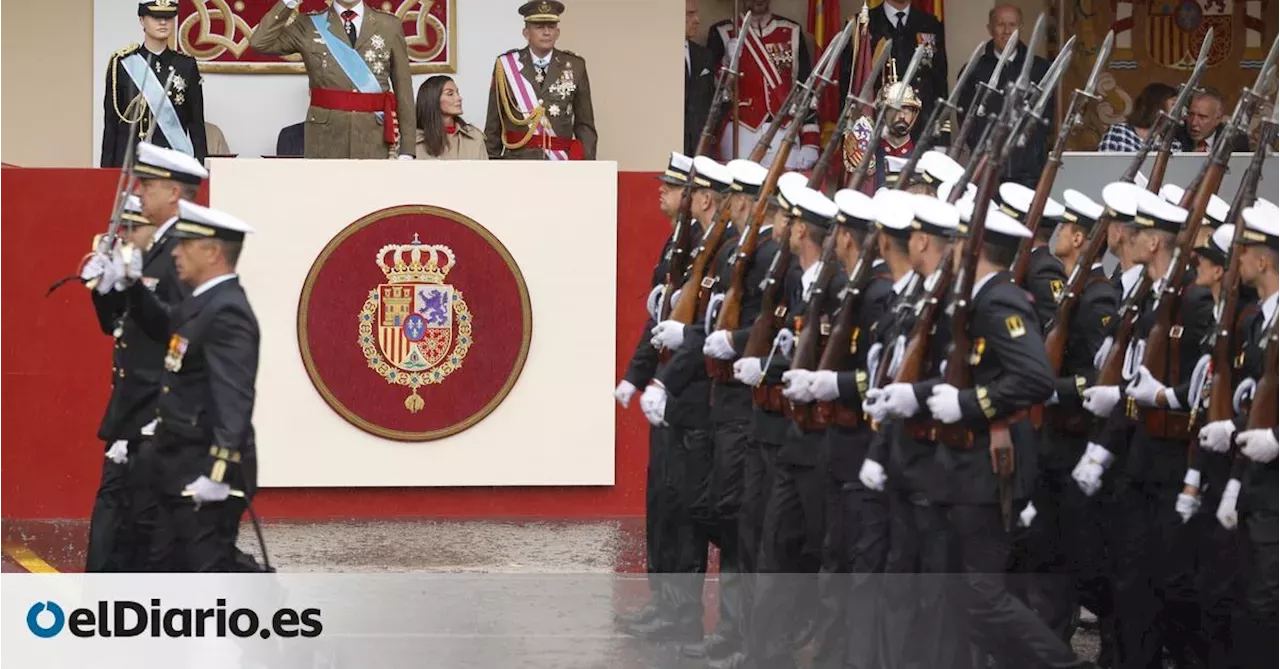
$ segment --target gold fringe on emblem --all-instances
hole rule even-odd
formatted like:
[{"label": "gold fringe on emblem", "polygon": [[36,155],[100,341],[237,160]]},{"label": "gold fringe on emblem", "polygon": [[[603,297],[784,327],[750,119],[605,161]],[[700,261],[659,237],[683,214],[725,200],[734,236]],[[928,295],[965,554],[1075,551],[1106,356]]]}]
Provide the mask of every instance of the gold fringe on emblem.
[{"label": "gold fringe on emblem", "polygon": [[415,387],[412,393],[404,402],[405,406],[410,413],[416,413],[424,407],[424,401],[421,397],[417,395],[417,390]]}]

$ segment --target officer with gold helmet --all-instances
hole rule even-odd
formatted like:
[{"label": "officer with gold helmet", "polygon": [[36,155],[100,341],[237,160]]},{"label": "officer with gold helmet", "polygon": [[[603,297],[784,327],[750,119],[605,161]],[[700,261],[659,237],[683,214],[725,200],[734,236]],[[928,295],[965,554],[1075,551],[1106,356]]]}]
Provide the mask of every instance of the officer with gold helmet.
[{"label": "officer with gold helmet", "polygon": [[[884,165],[887,157],[906,158],[916,146],[911,132],[923,108],[914,88],[898,80],[895,62],[891,59],[886,72],[887,82],[881,89],[881,98],[890,103],[902,94],[901,109],[887,111],[885,131],[873,157],[870,169],[875,170],[877,186],[884,185],[888,171],[879,169],[879,165]],[[845,134],[843,146],[843,156],[846,173],[850,174],[857,169],[864,153],[870,144],[873,130],[873,119],[863,115]]]},{"label": "officer with gold helmet", "polygon": [[572,52],[554,48],[560,35],[559,20],[566,7],[557,0],[529,0],[518,10],[525,20],[523,35],[527,41],[527,46],[508,51],[496,59],[490,91],[485,129],[486,145],[490,159],[566,160],[573,159],[595,160],[597,137],[589,82],[585,60]]}]

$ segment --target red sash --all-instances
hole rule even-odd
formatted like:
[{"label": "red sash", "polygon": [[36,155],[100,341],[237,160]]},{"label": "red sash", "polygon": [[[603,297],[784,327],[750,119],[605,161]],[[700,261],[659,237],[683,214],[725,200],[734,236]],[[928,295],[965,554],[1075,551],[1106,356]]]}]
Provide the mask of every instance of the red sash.
[{"label": "red sash", "polygon": [[395,144],[397,123],[396,112],[396,97],[393,92],[375,93],[365,93],[332,89],[310,88],[312,106],[331,110],[357,112],[381,112],[385,113],[384,124],[384,140],[389,144]]}]

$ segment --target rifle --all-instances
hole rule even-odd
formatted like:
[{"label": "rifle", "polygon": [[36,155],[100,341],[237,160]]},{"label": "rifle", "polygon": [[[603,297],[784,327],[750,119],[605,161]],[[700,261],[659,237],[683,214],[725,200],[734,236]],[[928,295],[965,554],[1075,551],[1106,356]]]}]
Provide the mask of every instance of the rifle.
[{"label": "rifle", "polygon": [[[1280,402],[1277,373],[1277,350],[1280,346],[1277,327],[1273,325],[1267,344],[1262,377],[1258,380],[1244,431],[1259,429],[1276,429],[1278,421],[1277,406]],[[1238,444],[1233,444],[1231,451],[1232,460],[1229,478],[1238,488],[1244,475],[1248,459],[1241,454]]]},{"label": "rifle", "polygon": [[[718,314],[715,326],[716,330],[735,330],[740,327],[741,309],[746,290],[746,276],[755,253],[763,220],[769,205],[769,200],[783,172],[792,147],[799,138],[801,110],[808,110],[816,94],[829,79],[819,77],[842,49],[846,39],[836,39],[830,43],[812,72],[809,80],[794,87],[788,99],[792,105],[783,109],[793,109],[796,120],[789,129],[778,149],[749,216],[733,264],[733,273]],[[725,361],[708,359],[706,363],[711,377],[720,379],[733,378]],[[783,264],[783,272],[789,260],[789,254]],[[821,162],[815,169],[823,169]],[[780,248],[788,249],[784,243]],[[841,33],[846,38],[848,33]]]},{"label": "rifle", "polygon": [[[1082,123],[1085,105],[1090,101],[1100,100],[1095,91],[1103,69],[1109,58],[1114,40],[1114,33],[1109,31],[1095,59],[1094,67],[1083,89],[1075,89],[1071,103],[1038,181],[1033,199],[1026,217],[1026,227],[1034,233],[1039,225],[1043,212],[1062,162],[1062,156],[1069,136]],[[1033,238],[1026,238],[1020,244],[1013,265],[1013,280],[1015,284],[1022,285],[1028,270]]]},{"label": "rifle", "polygon": [[[952,144],[948,153],[948,157],[958,161],[961,153],[965,147],[967,139],[978,118],[985,118],[987,114],[986,104],[991,93],[996,92],[1003,69],[1015,53],[1019,38],[1019,31],[1015,31],[1009,39],[999,58],[991,76],[987,82],[979,82],[974,100],[965,112],[965,116],[957,132],[952,137]],[[1035,29],[1036,34],[1043,29],[1043,15],[1038,19]],[[1034,52],[1028,51],[1028,60],[1034,60],[1031,56]],[[973,156],[978,155],[974,151]]]},{"label": "rifle", "polygon": [[[959,100],[975,70],[984,50],[985,41],[976,46],[966,66],[961,72],[949,98],[937,98],[935,105],[924,127],[924,131],[915,145],[900,173],[894,188],[904,190],[916,171],[916,166],[922,155],[934,145],[943,133],[943,128],[948,120],[957,121],[960,113]],[[1016,32],[1011,39],[1016,39]]]},{"label": "rifle", "polygon": [[[676,226],[673,232],[671,251],[659,309],[659,321],[668,319],[673,305],[670,298],[677,285],[683,284],[688,269],[692,247],[692,223],[690,219],[696,169],[691,167],[683,189]],[[738,39],[727,66],[720,69],[708,116],[694,154],[705,156],[714,142],[714,133],[723,115],[725,106],[730,100],[730,87],[736,85],[741,52],[746,40]],[[750,20],[750,12],[746,18]]]},{"label": "rifle", "polygon": [[[736,76],[733,81],[732,96],[732,125],[731,140],[733,145],[731,155],[733,159],[738,159],[739,132],[740,120],[739,122],[740,104],[739,81]],[[744,41],[743,30],[748,29],[748,23],[750,19],[750,10],[745,17],[741,12],[740,0],[734,0],[733,14],[736,25],[735,34],[740,42]],[[785,103],[781,110],[789,109]]]}]

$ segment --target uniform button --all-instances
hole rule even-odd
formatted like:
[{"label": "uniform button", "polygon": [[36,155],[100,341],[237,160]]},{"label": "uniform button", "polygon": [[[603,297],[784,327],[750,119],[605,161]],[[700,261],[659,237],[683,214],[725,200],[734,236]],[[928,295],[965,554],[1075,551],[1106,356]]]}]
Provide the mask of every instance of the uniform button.
[{"label": "uniform button", "polygon": [[126,370],[120,369],[119,372],[119,376],[120,378],[124,378],[126,376],[125,371]]},{"label": "uniform button", "polygon": [[121,341],[120,343],[120,347],[123,348],[127,348],[127,342]]},{"label": "uniform button", "polygon": [[170,392],[170,387],[166,385],[162,387],[162,392],[166,394]]}]

